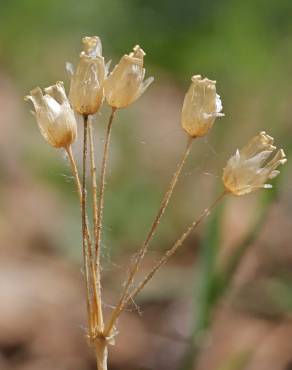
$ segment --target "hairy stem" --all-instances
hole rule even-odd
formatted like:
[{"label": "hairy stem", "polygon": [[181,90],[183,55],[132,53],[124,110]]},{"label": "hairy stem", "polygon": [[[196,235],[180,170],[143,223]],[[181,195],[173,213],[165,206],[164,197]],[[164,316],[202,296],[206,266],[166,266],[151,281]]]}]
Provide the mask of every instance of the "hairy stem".
[{"label": "hairy stem", "polygon": [[[170,183],[161,201],[160,206],[144,242],[133,263],[130,267],[128,271],[128,276],[126,280],[123,285],[123,290],[120,297],[119,301],[114,310],[110,319],[110,322],[115,322],[120,313],[123,309],[124,305],[124,302],[127,298],[130,289],[132,285],[136,274],[139,270],[149,246],[150,243],[161,220],[162,217],[167,207],[176,185],[179,177],[189,155],[194,138],[193,137],[189,137],[184,151],[182,157],[177,166],[176,170],[173,175]],[[114,326],[111,323],[110,326]]]},{"label": "hairy stem", "polygon": [[[97,339],[95,342],[95,349],[97,368],[99,370],[107,370],[107,356],[108,352],[107,349],[107,345],[105,341]],[[66,148],[72,172],[74,176],[75,181],[80,202],[80,206],[82,207],[82,190],[77,167],[76,162],[73,155],[71,146]],[[90,340],[94,342],[93,337],[97,334],[94,330],[94,323],[93,325],[94,317],[94,311],[91,307],[91,317],[88,312],[88,318],[92,320],[88,323],[92,328],[90,332]],[[88,221],[86,217],[86,236],[89,247],[91,250],[92,245],[89,230]],[[93,283],[96,282],[95,271],[93,262],[93,258],[91,258],[91,271],[93,279]],[[88,308],[90,308],[90,301],[87,302]],[[96,287],[96,283],[92,288]],[[97,331],[100,331],[99,326]],[[94,297],[97,297],[96,293]]]},{"label": "hairy stem", "polygon": [[[97,293],[95,289],[96,285],[96,280],[94,267],[92,255],[92,245],[87,214],[85,216],[85,234],[88,251],[90,264],[91,269],[90,270],[91,276],[93,281],[91,281],[89,273],[89,279],[91,283],[89,286],[89,291],[93,290],[94,294],[94,300],[96,306],[97,297]],[[76,163],[72,150],[70,145],[66,150],[70,164],[72,173],[74,177],[79,198],[81,211],[82,213],[82,189]],[[91,326],[94,327],[94,321],[98,320],[93,318],[95,314],[93,309],[91,308],[90,313],[91,311]]]},{"label": "hairy stem", "polygon": [[162,267],[184,242],[190,234],[211,212],[223,198],[227,193],[224,191],[209,207],[204,210],[201,214],[188,228],[176,242],[161,258],[143,280],[133,291],[130,295],[127,300],[134,299],[145,286],[151,279],[158,270]]},{"label": "hairy stem", "polygon": [[102,339],[99,339],[96,343],[95,351],[96,357],[97,370],[107,370],[108,349],[108,348],[106,340]]},{"label": "hairy stem", "polygon": [[88,120],[88,116],[84,116],[83,137],[83,149],[82,172],[82,184],[81,195],[82,193],[81,202],[81,209],[82,225],[83,253],[84,269],[86,285],[87,299],[87,304],[89,327],[89,335],[93,337],[94,331],[94,317],[91,300],[90,277],[89,271],[90,255],[90,246],[87,242],[86,235],[87,226],[86,211],[86,177],[87,147]]},{"label": "hairy stem", "polygon": [[[122,310],[128,302],[136,297],[145,286],[152,278],[155,274],[170,258],[178,249],[184,242],[195,228],[209,215],[212,210],[222,199],[226,194],[225,190],[211,205],[211,206],[205,209],[201,214],[198,219],[195,220],[182,235],[175,243],[171,248],[166,251],[166,252],[161,258],[154,266],[152,269],[139,284],[131,293],[127,295],[126,299],[124,301]],[[105,335],[108,335],[112,330],[119,315],[123,311],[121,310],[118,315],[113,318],[111,318],[105,332]]]},{"label": "hairy stem", "polygon": [[[97,194],[96,168],[95,159],[95,155],[93,135],[93,131],[92,122],[90,122],[88,128],[89,139],[90,145],[90,162],[91,170],[92,192],[93,216],[95,249],[97,248],[98,238],[98,217]],[[95,288],[96,301],[97,327],[99,332],[103,332],[103,317],[102,306],[101,293],[100,270],[100,265],[94,266],[94,262],[91,258],[92,265],[92,269],[93,279],[95,283],[94,290]]]},{"label": "hairy stem", "polygon": [[[107,127],[105,141],[102,161],[101,168],[100,180],[99,195],[98,205],[97,218],[97,223],[95,253],[95,261],[96,271],[100,271],[100,259],[101,237],[102,228],[103,214],[104,198],[105,188],[106,172],[109,150],[110,138],[112,125],[116,110],[116,108],[112,108],[111,114],[109,120]],[[97,285],[100,286],[100,280]],[[99,275],[99,281],[100,279],[100,273]]]},{"label": "hairy stem", "polygon": [[73,174],[76,185],[78,195],[80,203],[80,206],[82,206],[82,190],[78,172],[78,170],[74,156],[72,150],[71,146],[70,145],[67,149],[66,147],[66,151],[69,160],[72,173]]},{"label": "hairy stem", "polygon": [[[82,189],[80,181],[77,167],[75,159],[72,150],[71,146],[67,148],[66,149],[71,168],[75,181],[78,194],[79,197],[80,207],[82,210]],[[86,217],[86,240],[89,246],[91,247],[89,249],[90,251],[92,246],[91,239],[89,228],[87,214]]]}]

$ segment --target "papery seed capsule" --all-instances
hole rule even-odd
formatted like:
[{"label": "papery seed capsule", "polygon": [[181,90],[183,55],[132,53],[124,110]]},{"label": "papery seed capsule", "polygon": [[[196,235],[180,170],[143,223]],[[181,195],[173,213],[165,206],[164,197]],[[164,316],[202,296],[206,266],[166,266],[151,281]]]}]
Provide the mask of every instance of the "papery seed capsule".
[{"label": "papery seed capsule", "polygon": [[202,79],[200,75],[192,76],[192,82],[185,96],[182,110],[181,119],[183,129],[192,137],[201,137],[206,135],[212,127],[217,116],[224,116],[222,112],[222,105],[220,97],[216,92],[216,82],[206,78]]},{"label": "papery seed capsule", "polygon": [[34,114],[41,132],[46,141],[52,146],[58,148],[68,148],[75,140],[77,136],[77,126],[73,110],[71,109],[70,104],[66,95],[63,82],[57,82],[56,84],[45,89],[44,90],[46,94],[44,96],[41,89],[37,87],[31,91],[29,95],[25,97],[25,100],[29,100],[33,103],[35,110]]},{"label": "papery seed capsule", "polygon": [[108,104],[114,108],[124,108],[139,98],[153,81],[153,77],[148,78],[144,82],[145,70],[143,67],[143,61],[145,54],[143,50],[137,45],[129,55],[125,55],[121,58],[120,62],[116,65],[104,84],[105,90],[105,94]]},{"label": "papery seed capsule", "polygon": [[223,182],[227,191],[235,195],[244,195],[260,188],[269,188],[273,186],[266,183],[267,180],[272,179],[279,175],[280,171],[276,170],[278,166],[287,162],[286,155],[282,149],[278,150],[272,159],[268,160],[276,149],[273,145],[274,139],[264,132],[261,132],[251,139],[246,146],[236,152],[229,160],[223,171]]},{"label": "papery seed capsule", "polygon": [[102,47],[100,39],[96,36],[91,37],[85,37],[82,39],[84,51],[81,52],[79,63],[75,72],[72,65],[68,63],[66,64],[67,69],[71,75],[71,81],[69,94],[69,98],[72,108],[77,112],[83,115],[95,114],[101,107],[104,97],[103,83],[106,76],[106,70],[104,60],[102,56]]}]

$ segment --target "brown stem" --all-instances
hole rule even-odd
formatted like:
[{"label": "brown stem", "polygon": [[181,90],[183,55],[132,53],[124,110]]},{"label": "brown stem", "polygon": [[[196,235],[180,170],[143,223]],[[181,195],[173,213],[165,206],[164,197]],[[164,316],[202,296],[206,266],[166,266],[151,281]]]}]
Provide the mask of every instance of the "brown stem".
[{"label": "brown stem", "polygon": [[[91,169],[92,191],[93,213],[94,234],[95,248],[96,248],[98,241],[98,217],[97,194],[97,189],[96,172],[95,155],[93,135],[93,131],[92,122],[90,122],[88,128],[89,139],[90,145],[90,163]],[[102,306],[101,293],[100,272],[100,268],[99,264],[95,267],[93,259],[91,259],[92,263],[92,269],[93,279],[95,283],[94,285],[96,300],[97,327],[99,332],[103,332],[103,317]]]},{"label": "brown stem", "polygon": [[[103,215],[104,197],[105,187],[106,171],[109,151],[109,147],[111,131],[112,125],[116,110],[116,108],[112,108],[111,114],[109,120],[107,127],[106,135],[101,168],[100,180],[99,197],[98,206],[97,221],[98,221],[96,238],[95,253],[95,261],[96,271],[100,271],[100,259],[101,237]],[[98,282],[98,283],[100,287],[100,282]],[[100,275],[99,278],[100,280]]]},{"label": "brown stem", "polygon": [[93,337],[94,331],[94,316],[91,302],[90,279],[89,271],[90,251],[90,247],[87,243],[87,238],[86,240],[87,232],[86,234],[87,229],[86,208],[86,177],[87,147],[87,143],[88,121],[88,116],[84,116],[83,137],[83,151],[82,172],[81,205],[82,226],[83,246],[83,256],[85,277],[86,283],[87,300],[87,304],[89,327],[89,335]]},{"label": "brown stem", "polygon": [[146,276],[143,281],[139,284],[129,296],[127,301],[135,298],[137,294],[141,291],[153,276],[169,259],[177,250],[178,248],[182,246],[183,242],[187,239],[190,234],[211,212],[223,198],[227,193],[224,191],[211,205],[202,212],[198,219],[193,222],[177,241],[162,257],[156,264],[153,268]]},{"label": "brown stem", "polygon": [[144,242],[134,262],[130,267],[128,271],[128,276],[123,286],[123,290],[118,303],[112,313],[112,317],[110,318],[110,322],[115,321],[115,317],[119,316],[120,312],[122,311],[124,306],[124,302],[128,295],[136,274],[139,270],[149,246],[150,242],[152,239],[163,215],[167,207],[176,185],[179,177],[189,155],[194,138],[193,137],[189,137],[184,151],[181,159],[178,164],[175,172],[172,177],[171,181],[168,188],[164,195],[157,213],[148,233]]},{"label": "brown stem", "polygon": [[103,339],[99,339],[96,343],[95,351],[96,357],[97,370],[107,370],[107,366],[108,350],[107,341]]},{"label": "brown stem", "polygon": [[76,163],[72,150],[71,146],[69,146],[69,147],[65,149],[67,153],[71,168],[72,173],[74,177],[76,185],[78,196],[79,196],[80,206],[82,206],[82,190],[80,181],[77,167]]},{"label": "brown stem", "polygon": [[[75,181],[79,198],[80,203],[80,207],[82,210],[82,190],[80,181],[77,167],[76,163],[72,150],[71,146],[67,148],[65,148],[65,149],[68,155],[69,160],[71,168]],[[91,248],[92,246],[90,233],[88,223],[88,219],[86,214],[86,238],[87,242],[90,247],[89,250],[90,251],[89,253],[91,254]]]},{"label": "brown stem", "polygon": [[[225,190],[212,204],[212,205],[203,211],[199,218],[194,221],[176,242],[161,258],[154,266],[151,270],[140,283],[126,298],[123,304],[122,310],[129,301],[134,299],[137,295],[145,286],[152,278],[157,271],[164,265],[183,243],[194,229],[209,215],[212,210],[222,199],[226,194],[227,194]],[[122,311],[121,309],[116,316],[111,318],[104,334],[105,336],[111,333],[117,319]]]},{"label": "brown stem", "polygon": [[[85,234],[87,245],[91,270],[90,269],[91,276],[93,281],[91,282],[89,290],[92,289],[94,293],[94,298],[95,306],[97,306],[97,298],[96,283],[96,279],[93,261],[92,254],[92,245],[87,214],[85,219],[86,225]],[[82,189],[80,181],[77,167],[75,159],[72,150],[71,146],[65,149],[67,153],[71,168],[75,181],[79,198],[81,211],[82,211]],[[95,310],[92,308],[90,309],[91,315],[91,324],[93,328],[99,317],[96,318]],[[90,275],[89,278],[90,281]]]}]

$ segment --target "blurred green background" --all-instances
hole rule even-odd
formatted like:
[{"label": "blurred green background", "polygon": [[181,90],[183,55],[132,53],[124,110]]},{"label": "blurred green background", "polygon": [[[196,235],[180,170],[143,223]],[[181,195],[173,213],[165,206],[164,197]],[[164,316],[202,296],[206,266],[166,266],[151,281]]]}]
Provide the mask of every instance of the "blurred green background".
[{"label": "blurred green background", "polygon": [[[1,255],[14,267],[16,262],[25,270],[27,263],[46,264],[46,258],[64,262],[79,282],[78,267],[81,259],[79,210],[76,194],[64,153],[50,148],[40,136],[35,122],[22,98],[35,86],[45,87],[63,79],[67,88],[69,81],[64,68],[66,60],[77,64],[83,35],[97,35],[102,38],[105,61],[112,59],[112,66],[137,43],[146,51],[146,75],[155,77],[154,83],[135,104],[118,113],[114,127],[106,193],[105,230],[103,249],[105,289],[109,305],[113,305],[130,256],[142,242],[184,146],[185,136],[180,127],[180,112],[184,95],[193,74],[200,74],[217,81],[217,89],[222,98],[225,117],[217,121],[208,138],[197,141],[153,245],[147,267],[160,251],[168,247],[203,208],[207,206],[221,188],[221,173],[228,157],[258,131],[264,130],[276,138],[276,144],[284,148],[288,155],[292,150],[291,113],[292,101],[292,2],[288,0],[205,0],[169,1],[149,0],[85,0],[81,1],[57,0],[0,0],[0,86],[1,128],[0,147]],[[166,311],[156,308],[165,315],[173,310],[180,319],[184,340],[154,345],[149,356],[153,358],[153,362],[146,360],[142,350],[135,355],[121,346],[114,355],[113,370],[125,366],[129,369],[187,369],[193,366],[195,348],[202,332],[210,323],[213,309],[227,289],[240,261],[244,265],[238,279],[245,289],[243,296],[235,297],[236,304],[254,302],[246,292],[249,280],[265,284],[268,274],[268,298],[262,298],[265,309],[277,302],[272,315],[291,311],[291,236],[288,232],[292,225],[291,210],[291,166],[288,162],[276,184],[277,193],[257,194],[241,199],[228,199],[218,216],[194,235],[186,248],[151,286],[145,294],[145,312],[150,311],[143,324],[134,321],[132,341],[140,335],[139,349],[148,342],[143,326],[148,327],[147,317],[155,316],[151,302],[159,303]],[[250,349],[241,344],[235,355],[216,349],[208,355],[216,364],[203,358],[198,365],[203,370],[245,368]],[[109,109],[105,105],[96,119],[96,136],[98,159],[100,155]],[[248,370],[288,370],[289,360],[282,354],[283,362],[264,361],[249,365]],[[4,350],[2,369],[33,369],[43,362],[25,366],[22,357],[12,365]],[[247,260],[239,253],[234,257],[233,252],[254,244],[260,236],[260,247]],[[0,349],[5,347],[12,328],[6,319],[6,330],[0,339]],[[85,368],[84,362],[75,360],[59,368]],[[272,314],[255,306],[261,320]],[[227,266],[226,275],[217,276],[217,267]],[[76,143],[74,151],[80,162],[80,143]],[[12,288],[24,278],[13,275]],[[249,343],[258,344],[252,335]],[[24,316],[21,308],[15,315]],[[157,335],[163,337],[164,326]],[[8,314],[11,308],[6,296]],[[260,293],[266,290],[260,284]],[[266,335],[270,328],[261,331]],[[30,278],[37,279],[37,273]]]}]

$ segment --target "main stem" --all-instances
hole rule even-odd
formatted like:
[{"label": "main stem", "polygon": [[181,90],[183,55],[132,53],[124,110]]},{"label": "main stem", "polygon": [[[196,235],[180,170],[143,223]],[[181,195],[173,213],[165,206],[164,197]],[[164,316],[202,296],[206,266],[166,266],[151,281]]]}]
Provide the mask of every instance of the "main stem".
[{"label": "main stem", "polygon": [[[93,131],[92,122],[90,122],[88,128],[90,147],[90,162],[91,170],[92,192],[93,216],[94,231],[94,235],[95,249],[98,242],[98,217],[97,194],[96,167],[95,160],[95,155],[93,135]],[[104,329],[103,316],[101,294],[100,269],[100,265],[96,266],[95,267],[93,257],[92,260],[92,269],[93,279],[95,283],[94,287],[95,291],[96,299],[97,330],[101,333]]]},{"label": "main stem", "polygon": [[[69,147],[65,149],[67,153],[71,168],[75,181],[79,199],[80,205],[81,210],[82,208],[82,189],[80,181],[77,167],[76,163],[72,150],[71,146],[69,146]],[[91,246],[91,238],[89,230],[87,215],[86,217],[86,239],[87,243]]]},{"label": "main stem", "polygon": [[74,177],[78,195],[80,203],[80,208],[82,205],[82,190],[78,172],[78,169],[74,157],[71,146],[70,145],[67,149],[66,147],[66,153],[67,153],[70,164],[71,170]]},{"label": "main stem", "polygon": [[90,246],[87,242],[86,238],[87,232],[86,234],[87,229],[86,208],[86,173],[87,151],[87,143],[88,121],[88,116],[84,116],[83,135],[83,150],[82,173],[81,206],[82,227],[83,245],[83,255],[85,278],[86,282],[87,302],[88,317],[89,327],[89,334],[91,338],[94,334],[94,315],[92,307],[91,299],[90,280],[89,269],[90,257],[89,253]]},{"label": "main stem", "polygon": [[109,334],[115,323],[117,318],[120,314],[123,309],[132,284],[134,280],[136,274],[140,268],[151,241],[159,224],[164,213],[167,207],[176,185],[179,177],[189,155],[194,138],[193,137],[189,137],[184,151],[182,157],[177,166],[177,168],[165,193],[160,204],[160,206],[144,242],[132,266],[130,266],[127,279],[123,285],[124,287],[120,298],[118,303],[115,308],[111,316],[106,332]]},{"label": "main stem", "polygon": [[[106,175],[106,171],[108,159],[110,139],[112,125],[116,110],[116,108],[112,108],[111,114],[109,120],[107,127],[103,154],[101,167],[100,182],[98,204],[96,208],[96,178],[95,171],[92,171],[92,184],[94,196],[93,204],[94,210],[94,223],[95,245],[95,268],[97,280],[97,285],[99,301],[100,317],[101,321],[99,322],[100,326],[100,337],[95,342],[95,350],[97,366],[97,370],[107,370],[107,363],[108,351],[107,340],[103,332],[104,328],[101,303],[101,273],[100,259],[101,237],[103,214],[104,199]],[[91,157],[94,158],[93,145],[91,145]],[[91,169],[95,168],[95,163],[91,159]]]},{"label": "main stem", "polygon": [[[106,341],[101,338],[95,338],[95,334],[96,335],[100,334],[95,332],[93,322],[94,319],[92,318],[94,311],[90,304],[90,300],[87,300],[88,314],[89,323],[88,326],[93,328],[89,332],[90,338],[93,342],[96,341],[95,345],[96,361],[98,370],[107,370],[107,345]],[[80,202],[80,206],[82,209],[82,189],[78,173],[76,162],[71,147],[67,147],[66,150],[70,164],[71,168],[75,181]],[[86,218],[86,240],[89,247],[90,252],[92,247],[89,229],[87,217]],[[91,264],[91,271],[93,279],[93,285],[95,280],[94,275],[95,272],[93,262],[92,254],[93,253],[89,252]],[[91,311],[91,317],[90,313]]]},{"label": "main stem", "polygon": [[[94,267],[93,263],[92,252],[92,245],[90,233],[89,228],[87,214],[86,216],[86,227],[85,234],[87,245],[89,257],[90,266],[91,270],[90,271],[92,279],[89,290],[92,289],[94,293],[94,302],[96,307],[97,294],[95,289],[94,291],[95,286],[96,288],[96,280]],[[71,146],[65,148],[67,153],[71,168],[75,181],[79,198],[81,211],[82,209],[82,187],[80,181],[77,167],[75,159],[72,150]],[[91,318],[91,324],[92,328],[95,328],[96,318],[94,320],[95,313],[94,309],[90,306],[91,308],[90,313],[91,311],[91,316],[87,315]],[[91,329],[91,336],[95,330]],[[89,275],[89,281],[90,279],[90,273]]]},{"label": "main stem", "polygon": [[[176,242],[161,258],[154,266],[151,270],[140,283],[126,298],[124,302],[123,307],[131,300],[135,298],[145,286],[152,278],[155,274],[170,258],[184,242],[195,228],[209,215],[212,210],[222,199],[227,193],[224,191],[208,208],[203,211],[199,218],[194,221]],[[114,321],[110,320],[109,324],[105,332],[105,336],[106,335],[111,332],[112,328],[114,327],[115,321]],[[119,315],[114,318],[117,319]],[[122,312],[120,310],[119,314]]]},{"label": "main stem", "polygon": [[97,370],[107,370],[108,351],[108,347],[107,342],[105,339],[101,338],[96,341],[96,345],[95,349],[96,357]]},{"label": "main stem", "polygon": [[[100,257],[101,239],[102,225],[103,217],[104,195],[105,191],[106,171],[108,159],[110,139],[112,125],[116,110],[116,108],[112,108],[111,114],[109,120],[107,127],[103,155],[101,168],[100,179],[99,195],[97,213],[97,224],[96,233],[95,256],[95,261],[96,271],[100,271]],[[98,283],[100,287],[100,280]],[[100,279],[100,275],[99,278]]]}]

